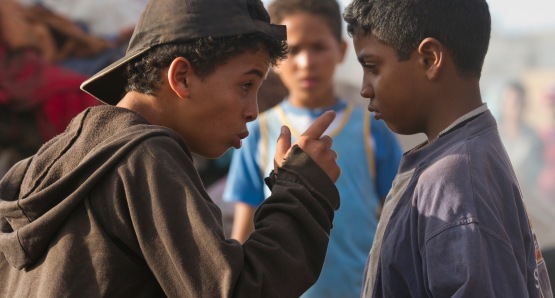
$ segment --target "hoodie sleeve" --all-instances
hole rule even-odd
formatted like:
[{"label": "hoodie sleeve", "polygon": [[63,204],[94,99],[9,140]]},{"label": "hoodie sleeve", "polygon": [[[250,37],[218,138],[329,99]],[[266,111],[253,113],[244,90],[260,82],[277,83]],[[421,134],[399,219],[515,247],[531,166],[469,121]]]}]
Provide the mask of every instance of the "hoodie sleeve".
[{"label": "hoodie sleeve", "polygon": [[166,294],[171,297],[298,297],[316,281],[322,268],[335,209],[339,207],[339,195],[333,183],[321,169],[298,147],[294,148],[293,153],[278,173],[272,196],[261,205],[255,216],[255,232],[243,246],[234,240],[226,240],[223,232],[221,212],[207,195],[190,158],[176,142],[170,138],[159,137],[148,140],[132,153],[122,166],[116,168],[126,195],[126,202],[132,227],[141,254]]}]

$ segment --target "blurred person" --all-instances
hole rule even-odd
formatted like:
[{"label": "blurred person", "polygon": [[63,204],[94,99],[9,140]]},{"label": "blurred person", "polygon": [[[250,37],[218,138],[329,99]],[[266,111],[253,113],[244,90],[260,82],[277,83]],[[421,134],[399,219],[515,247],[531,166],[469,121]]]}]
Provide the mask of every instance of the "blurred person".
[{"label": "blurred person", "polygon": [[18,0],[19,2],[28,6],[41,6],[57,14],[62,15],[81,25],[86,31],[95,36],[101,37],[111,41],[119,39],[131,33],[139,17],[148,0],[97,0],[93,1],[87,0]]},{"label": "blurred person", "polygon": [[425,133],[427,140],[404,154],[397,174],[384,206],[365,273],[362,297],[553,297],[544,261],[533,232],[512,166],[499,136],[496,121],[481,97],[480,78],[490,39],[491,19],[487,2],[483,0],[431,0],[425,1],[355,0],[346,7],[344,15],[363,74],[361,94],[370,99],[369,110],[393,131],[405,135]]},{"label": "blurred person", "polygon": [[332,110],[319,117],[291,147],[291,131],[284,126],[278,142],[273,169],[265,180],[272,189],[272,195],[260,208],[255,220],[260,228],[242,245],[234,240],[226,240],[223,234],[221,212],[208,195],[193,164],[192,153],[215,159],[231,147],[241,148],[241,140],[248,135],[246,124],[257,117],[257,92],[270,67],[286,55],[286,31],[283,26],[272,25],[261,0],[151,0],[138,22],[125,57],[83,82],[82,89],[107,104],[86,109],[74,119],[64,132],[47,143],[33,156],[16,164],[0,183],[0,294],[7,297],[58,296],[112,297],[297,297],[316,281],[323,264],[335,210],[339,207],[339,194],[334,184],[340,174],[332,139],[321,135],[335,118]]},{"label": "blurred person", "polygon": [[253,230],[260,227],[253,220],[257,209],[271,193],[261,182],[261,178],[272,169],[276,146],[273,142],[279,135],[282,124],[290,127],[294,139],[326,110],[333,109],[338,115],[326,133],[334,139],[333,149],[338,153],[338,163],[343,173],[336,183],[342,200],[342,207],[336,214],[323,269],[318,281],[302,297],[360,297],[364,265],[371,247],[378,220],[378,214],[396,172],[402,152],[396,138],[383,123],[373,119],[367,111],[352,101],[348,101],[338,96],[334,87],[334,78],[336,66],[343,61],[347,46],[342,36],[340,5],[334,0],[275,0],[267,7],[273,23],[287,25],[287,41],[290,52],[289,57],[277,65],[274,69],[288,90],[288,96],[276,106],[261,114],[258,119],[249,124],[250,136],[245,139],[244,146],[234,153],[224,194],[224,201],[236,202],[232,237],[242,242],[248,241]]},{"label": "blurred person", "polygon": [[46,62],[56,64],[69,57],[88,57],[97,55],[109,47],[109,43],[101,38],[89,34],[84,31],[75,23],[69,19],[46,9],[40,6],[25,6],[13,0],[4,0],[2,4],[2,30],[5,38],[12,45],[16,47],[23,46],[30,44],[39,51],[41,56]]},{"label": "blurred person", "polygon": [[0,7],[0,166],[0,178],[7,172],[10,167],[18,161],[35,153],[41,145],[63,131],[73,117],[88,107],[99,104],[93,97],[83,92],[79,88],[80,84],[86,80],[85,76],[60,67],[47,61],[44,50],[49,44],[49,36],[43,25],[31,22],[25,17],[27,11],[15,2],[5,0]]},{"label": "blurred person", "polygon": [[[541,135],[544,143],[544,155],[545,165],[541,174],[540,181],[540,189],[545,199],[555,202],[555,121],[550,121],[551,127],[543,131]],[[555,84],[554,84],[547,87],[543,94],[544,102],[547,109],[555,116]]]},{"label": "blurred person", "polygon": [[[539,239],[544,241],[543,251],[548,267],[552,284],[555,284],[555,207],[555,122],[551,121],[551,127],[543,131],[541,135],[544,143],[544,150],[543,154],[544,162],[543,170],[540,175],[539,183],[539,187],[541,198],[544,203],[537,208],[541,211],[544,219],[542,222],[545,233],[549,233],[549,238],[544,237]],[[543,93],[544,104],[555,116],[555,83],[547,87]]]},{"label": "blurred person", "polygon": [[[26,12],[26,17],[29,22],[44,25],[51,41],[49,46],[53,56],[48,61],[70,69],[89,77],[125,55],[125,49],[131,35],[133,26],[140,11],[136,12],[136,18],[131,18],[125,14],[117,13],[125,7],[130,12],[137,11],[131,9],[130,0],[119,0],[112,4],[101,1],[73,0],[69,1],[29,0],[19,0]],[[111,31],[94,29],[100,24],[111,26]],[[82,16],[86,11],[86,17]],[[120,21],[114,23],[114,19]]]},{"label": "blurred person", "polygon": [[500,101],[501,114],[498,123],[500,136],[509,156],[525,198],[531,196],[537,197],[538,188],[538,178],[543,166],[543,143],[538,133],[524,119],[527,100],[525,87],[517,81],[508,83],[502,91]]},{"label": "blurred person", "polygon": [[549,275],[552,288],[554,287],[555,274],[555,201],[551,202],[542,198],[539,182],[539,178],[544,166],[544,148],[542,139],[535,129],[530,126],[524,119],[527,103],[527,94],[524,85],[516,80],[508,83],[502,91],[500,99],[501,114],[498,123],[500,136],[515,171],[532,226],[539,239],[539,244]]}]

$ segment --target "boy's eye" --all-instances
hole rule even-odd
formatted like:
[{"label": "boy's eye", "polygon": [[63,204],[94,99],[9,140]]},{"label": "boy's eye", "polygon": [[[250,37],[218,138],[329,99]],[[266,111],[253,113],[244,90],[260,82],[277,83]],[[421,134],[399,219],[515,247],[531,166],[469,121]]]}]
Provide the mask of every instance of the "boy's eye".
[{"label": "boy's eye", "polygon": [[328,46],[326,44],[322,43],[318,43],[314,45],[313,46],[313,50],[318,51],[323,51],[327,50]]},{"label": "boy's eye", "polygon": [[366,64],[362,64],[362,67],[366,70],[372,72],[376,72],[377,70],[378,65],[374,64],[368,64],[364,63]]},{"label": "boy's eye", "polygon": [[289,47],[289,54],[291,55],[295,55],[300,51],[298,47]]},{"label": "boy's eye", "polygon": [[245,91],[249,91],[250,89],[254,84],[253,82],[249,81],[250,82],[243,83],[241,86],[241,88]]}]

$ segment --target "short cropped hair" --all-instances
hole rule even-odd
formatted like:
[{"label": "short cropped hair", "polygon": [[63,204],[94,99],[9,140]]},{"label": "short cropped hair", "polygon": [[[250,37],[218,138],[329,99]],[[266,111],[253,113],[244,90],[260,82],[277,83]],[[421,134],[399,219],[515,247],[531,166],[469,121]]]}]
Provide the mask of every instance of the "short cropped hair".
[{"label": "short cropped hair", "polygon": [[441,42],[447,49],[460,73],[480,77],[482,68],[489,44],[491,28],[491,18],[486,0],[355,0],[345,9],[344,16],[349,34],[353,35],[358,28],[364,34],[371,34],[381,41],[395,49],[400,61],[408,60],[410,56],[418,47],[422,40],[428,37],[434,38]]},{"label": "short cropped hair", "polygon": [[268,11],[272,23],[279,24],[287,17],[293,14],[302,12],[305,13],[309,13],[323,17],[328,24],[332,32],[338,41],[342,41],[342,22],[343,22],[339,5],[336,0],[275,0],[268,6]]},{"label": "short cropped hair", "polygon": [[[234,57],[249,51],[267,50],[269,54],[271,66],[275,66],[279,61],[286,58],[288,51],[286,40],[276,40],[261,33],[253,33],[251,34],[214,38],[209,36],[182,42],[165,44],[160,45],[149,50],[140,58],[128,64],[126,69],[127,79],[126,92],[135,91],[146,94],[154,94],[161,85],[162,79],[160,75],[162,70],[170,65],[173,60],[178,57],[183,57],[189,60],[197,76],[202,79],[207,77],[215,71],[218,67]],[[249,14],[255,20],[259,20],[269,23],[270,18],[260,1],[259,6],[248,6]]]}]

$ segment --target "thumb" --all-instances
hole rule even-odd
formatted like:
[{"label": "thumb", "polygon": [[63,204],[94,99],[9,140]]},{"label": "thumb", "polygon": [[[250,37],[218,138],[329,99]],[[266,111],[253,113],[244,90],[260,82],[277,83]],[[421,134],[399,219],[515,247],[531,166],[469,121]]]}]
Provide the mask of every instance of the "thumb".
[{"label": "thumb", "polygon": [[279,137],[277,141],[276,152],[274,160],[274,169],[277,170],[277,167],[281,167],[282,164],[291,146],[291,134],[290,129],[286,126],[285,125],[281,127],[281,132]]}]

